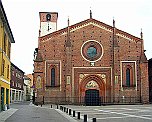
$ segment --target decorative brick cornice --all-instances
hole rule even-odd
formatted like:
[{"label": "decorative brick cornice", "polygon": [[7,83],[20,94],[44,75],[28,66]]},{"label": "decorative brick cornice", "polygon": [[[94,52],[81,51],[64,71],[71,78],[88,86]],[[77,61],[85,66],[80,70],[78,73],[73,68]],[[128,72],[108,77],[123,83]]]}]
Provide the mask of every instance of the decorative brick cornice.
[{"label": "decorative brick cornice", "polygon": [[[74,31],[78,29],[82,28],[91,24],[98,27],[103,29],[112,33],[113,31],[113,27],[97,20],[91,18],[86,20],[85,20],[70,26],[69,25],[70,32]],[[67,34],[67,28],[68,27],[64,28],[49,34],[41,37],[38,38],[43,41],[54,37],[56,36],[63,35]],[[141,39],[132,35],[128,33],[123,31],[116,28],[116,35],[120,36],[121,37],[125,38],[129,40],[132,40],[138,42],[136,41],[141,41]]]}]

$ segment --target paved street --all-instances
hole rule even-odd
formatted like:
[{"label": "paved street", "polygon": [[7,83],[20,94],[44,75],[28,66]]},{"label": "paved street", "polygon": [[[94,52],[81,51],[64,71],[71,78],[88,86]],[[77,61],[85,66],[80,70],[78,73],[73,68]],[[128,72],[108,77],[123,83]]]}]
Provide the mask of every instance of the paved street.
[{"label": "paved street", "polygon": [[92,122],[92,118],[96,118],[97,122],[151,122],[152,120],[152,105],[118,105],[100,106],[76,106],[66,105],[65,107],[76,111],[76,113],[79,112],[81,113],[81,120],[79,121],[83,122],[84,114],[88,116],[88,122]]},{"label": "paved street", "polygon": [[[52,105],[52,109],[50,105],[36,106],[32,104],[29,102],[24,102],[22,103],[11,104],[11,109],[8,110],[0,113],[0,122],[47,122],[83,122],[84,116],[85,115],[87,115],[88,122],[92,122],[92,118],[96,118],[97,122],[132,122],[130,121],[137,122],[151,122],[152,120],[152,105],[118,105],[100,106],[78,106],[68,105],[64,105],[62,106],[72,110],[71,113],[72,115],[69,115],[69,114],[65,112],[60,110],[61,109],[56,109],[57,107],[56,105]],[[80,120],[77,119],[77,112],[80,112]],[[75,117],[72,117],[73,115],[73,111],[75,111]]]},{"label": "paved street", "polygon": [[[19,103],[13,104],[11,105],[11,109],[9,110],[17,110],[14,114],[7,119],[5,120],[3,119],[2,121],[0,118],[0,122],[5,122],[3,121],[8,122],[74,122],[75,120],[67,115],[63,113],[63,114],[59,112],[53,108],[50,108],[46,106],[42,107],[39,106],[29,105],[29,102],[25,102],[23,103]],[[8,116],[9,116],[9,112],[8,112],[3,115]],[[2,114],[1,112],[0,114]]]}]

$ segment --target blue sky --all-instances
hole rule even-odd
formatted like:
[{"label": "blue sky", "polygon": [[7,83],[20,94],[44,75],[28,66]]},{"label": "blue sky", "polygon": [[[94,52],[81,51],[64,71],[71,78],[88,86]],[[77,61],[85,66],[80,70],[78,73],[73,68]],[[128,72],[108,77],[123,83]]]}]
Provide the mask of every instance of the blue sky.
[{"label": "blue sky", "polygon": [[115,19],[117,28],[124,31],[129,33],[137,37],[140,37],[141,27],[143,31],[144,47],[146,51],[146,55],[148,59],[152,58],[152,36],[151,38],[152,32],[152,0],[61,0],[6,0],[2,0],[3,5],[15,39],[16,43],[12,44],[11,57],[11,61],[17,66],[21,69],[27,74],[32,73],[33,71],[33,53],[38,44],[38,35],[40,23],[39,18],[39,12],[58,12],[59,16],[58,17],[58,30],[67,26],[67,19],[69,15],[70,20],[70,24],[74,24],[89,18],[89,14],[90,6],[92,11],[94,19],[98,20],[107,24],[112,25],[113,18]]}]

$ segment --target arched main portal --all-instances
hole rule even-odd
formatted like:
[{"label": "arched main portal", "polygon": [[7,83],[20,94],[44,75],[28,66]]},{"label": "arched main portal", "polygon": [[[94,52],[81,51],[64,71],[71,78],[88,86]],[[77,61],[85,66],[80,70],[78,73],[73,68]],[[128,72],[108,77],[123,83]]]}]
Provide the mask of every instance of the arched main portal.
[{"label": "arched main portal", "polygon": [[85,105],[90,105],[88,106],[96,105],[100,105],[101,101],[101,98],[99,94],[99,90],[95,89],[89,89],[85,91]]},{"label": "arched main portal", "polygon": [[100,77],[96,75],[90,75],[86,77],[82,80],[82,81],[80,85],[80,94],[81,96],[79,97],[84,98],[84,101],[85,105],[100,105],[101,101],[102,103],[102,98],[106,97],[105,96],[105,84],[101,77]]}]

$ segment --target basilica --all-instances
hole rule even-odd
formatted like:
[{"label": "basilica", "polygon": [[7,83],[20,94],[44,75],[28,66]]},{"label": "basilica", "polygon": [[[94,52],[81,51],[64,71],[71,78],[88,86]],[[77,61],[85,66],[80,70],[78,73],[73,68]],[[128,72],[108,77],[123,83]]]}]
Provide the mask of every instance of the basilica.
[{"label": "basilica", "polygon": [[58,12],[39,12],[40,20],[40,27],[38,41],[38,46],[34,52],[34,82],[35,90],[34,90],[37,101],[42,101],[46,103],[56,103],[61,104],[65,103],[72,104],[99,105],[107,103],[148,103],[149,99],[148,62],[145,53],[144,47],[143,32],[140,33],[140,38],[123,31],[119,29],[115,26],[115,21],[113,20],[112,26],[104,23],[100,21],[93,18],[91,10],[90,11],[90,17],[87,19],[77,23],[71,26],[68,18],[67,24],[64,29],[57,30],[57,26]]}]

